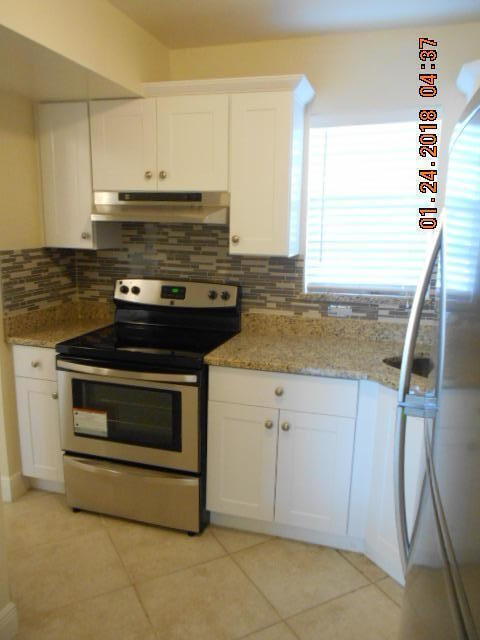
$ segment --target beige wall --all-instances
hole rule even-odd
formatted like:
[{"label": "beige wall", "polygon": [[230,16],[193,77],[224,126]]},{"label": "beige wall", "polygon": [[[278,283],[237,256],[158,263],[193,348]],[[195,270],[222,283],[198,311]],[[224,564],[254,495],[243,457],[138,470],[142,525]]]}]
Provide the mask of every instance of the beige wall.
[{"label": "beige wall", "polygon": [[139,91],[141,82],[168,79],[168,52],[165,46],[119,11],[105,0],[3,0],[0,4],[0,24],[105,77],[119,84],[135,91]]},{"label": "beige wall", "polygon": [[7,605],[10,600],[6,564],[5,539],[3,517],[3,504],[0,496],[0,611]]},{"label": "beige wall", "polygon": [[[0,250],[37,247],[42,245],[42,230],[38,164],[34,128],[33,104],[26,98],[0,92]],[[10,347],[0,339],[0,477],[12,477],[19,473],[21,468],[17,427],[13,368]],[[3,315],[0,302],[0,336],[3,335]]]},{"label": "beige wall", "polygon": [[33,105],[29,100],[22,97],[0,92],[0,245],[0,249],[40,247],[42,242],[41,212],[39,198],[37,153],[34,132]]},{"label": "beige wall", "polygon": [[420,100],[418,96],[418,36],[425,36],[438,40],[438,101],[444,108],[443,158],[452,128],[465,102],[455,85],[457,75],[463,63],[480,57],[480,22],[466,24],[381,30],[365,32],[323,35],[323,36],[176,50],[170,50],[170,72],[173,79],[300,73],[306,74],[316,90],[316,98],[311,108],[312,114],[319,114],[326,124],[337,124],[379,120],[389,116],[402,118],[405,111],[416,110]]}]

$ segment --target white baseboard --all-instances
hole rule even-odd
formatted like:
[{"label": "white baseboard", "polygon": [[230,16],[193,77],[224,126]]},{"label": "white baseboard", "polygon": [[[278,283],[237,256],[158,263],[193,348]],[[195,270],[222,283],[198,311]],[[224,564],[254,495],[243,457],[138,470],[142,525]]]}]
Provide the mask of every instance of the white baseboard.
[{"label": "white baseboard", "polygon": [[363,552],[364,548],[364,540],[352,537],[329,534],[278,523],[263,521],[211,512],[211,520],[212,524],[248,531],[282,537],[310,543],[322,545],[344,550]]},{"label": "white baseboard", "polygon": [[30,484],[31,488],[46,491],[64,494],[65,492],[65,483],[56,481],[45,480],[34,478],[30,478]]},{"label": "white baseboard", "polygon": [[16,605],[10,601],[0,612],[0,640],[13,640],[18,630],[18,619]]},{"label": "white baseboard", "polygon": [[11,476],[1,476],[0,479],[1,494],[4,502],[11,502],[16,500],[26,493],[28,490],[30,485],[28,479],[21,474],[21,472],[18,472]]}]

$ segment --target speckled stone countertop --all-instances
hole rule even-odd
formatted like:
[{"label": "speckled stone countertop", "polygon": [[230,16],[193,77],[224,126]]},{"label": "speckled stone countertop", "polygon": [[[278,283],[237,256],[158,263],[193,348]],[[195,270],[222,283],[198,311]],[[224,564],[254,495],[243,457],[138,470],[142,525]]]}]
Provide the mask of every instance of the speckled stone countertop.
[{"label": "speckled stone countertop", "polygon": [[[359,319],[311,318],[263,313],[246,313],[242,319],[242,332],[210,353],[206,358],[206,362],[211,365],[352,379],[369,379],[395,389],[398,387],[399,370],[382,362],[385,357],[401,356],[406,325],[402,323],[390,323]],[[3,318],[7,343],[52,348],[58,343],[111,323],[113,319],[113,310],[111,305],[74,303]],[[429,355],[432,336],[430,327],[424,327],[416,355]],[[430,384],[425,378],[413,375],[411,384],[423,389]]]},{"label": "speckled stone countertop", "polygon": [[33,311],[27,314],[20,314],[4,318],[5,340],[12,344],[52,348],[58,343],[109,324],[113,321],[113,314],[112,307],[108,305],[89,303],[85,305],[78,303],[73,303],[68,305],[64,305]]},{"label": "speckled stone countertop", "polygon": [[[403,335],[407,326],[401,324],[379,323],[368,320],[340,319],[327,318],[316,320],[307,320],[263,314],[248,314],[244,316],[243,331],[210,353],[205,360],[211,365],[352,379],[366,379],[375,381],[392,388],[398,388],[399,370],[384,363],[383,358],[402,355]],[[417,348],[417,355],[429,355],[429,343],[431,339],[428,330],[421,338],[424,345]],[[429,384],[425,378],[414,375],[411,383],[423,389]]]}]

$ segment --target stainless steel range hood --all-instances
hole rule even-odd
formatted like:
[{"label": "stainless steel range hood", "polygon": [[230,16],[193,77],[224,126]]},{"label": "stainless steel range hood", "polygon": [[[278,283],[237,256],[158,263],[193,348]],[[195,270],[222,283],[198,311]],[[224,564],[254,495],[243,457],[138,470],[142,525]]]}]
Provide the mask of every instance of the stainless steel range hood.
[{"label": "stainless steel range hood", "polygon": [[95,222],[150,222],[182,224],[187,223],[225,225],[228,223],[228,210],[230,199],[229,192],[150,192],[128,191],[117,192],[107,191],[95,191],[94,196],[94,209],[90,219]]}]

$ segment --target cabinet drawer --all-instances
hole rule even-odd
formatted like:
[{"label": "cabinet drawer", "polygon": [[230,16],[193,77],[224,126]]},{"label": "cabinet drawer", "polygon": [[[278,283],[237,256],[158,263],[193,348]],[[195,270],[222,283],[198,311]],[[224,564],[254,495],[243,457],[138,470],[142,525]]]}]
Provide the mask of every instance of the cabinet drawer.
[{"label": "cabinet drawer", "polygon": [[56,357],[55,350],[50,348],[43,348],[18,345],[14,345],[13,351],[15,375],[21,377],[25,377],[33,379],[40,379],[56,381]]},{"label": "cabinet drawer", "polygon": [[356,381],[330,378],[220,367],[210,367],[209,399],[214,401],[266,407],[349,417],[356,417],[358,383]]}]

